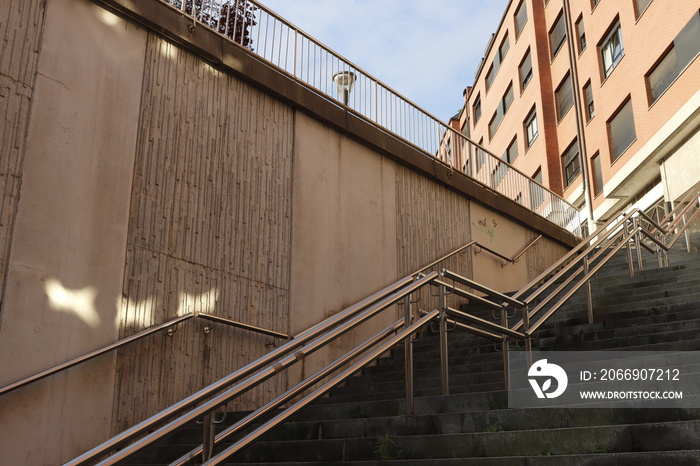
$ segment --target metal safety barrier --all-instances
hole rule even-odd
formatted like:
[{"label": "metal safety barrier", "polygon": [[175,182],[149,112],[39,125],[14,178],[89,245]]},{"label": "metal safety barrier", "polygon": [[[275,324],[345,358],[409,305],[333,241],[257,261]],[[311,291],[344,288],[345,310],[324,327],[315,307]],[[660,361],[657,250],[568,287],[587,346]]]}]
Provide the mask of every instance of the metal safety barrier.
[{"label": "metal safety barrier", "polygon": [[205,27],[227,38],[303,85],[392,136],[405,142],[452,170],[461,172],[488,188],[520,204],[557,225],[581,237],[582,223],[580,211],[561,197],[497,156],[477,144],[348,60],[258,2],[251,0],[159,0],[191,19],[193,32],[199,27]]}]

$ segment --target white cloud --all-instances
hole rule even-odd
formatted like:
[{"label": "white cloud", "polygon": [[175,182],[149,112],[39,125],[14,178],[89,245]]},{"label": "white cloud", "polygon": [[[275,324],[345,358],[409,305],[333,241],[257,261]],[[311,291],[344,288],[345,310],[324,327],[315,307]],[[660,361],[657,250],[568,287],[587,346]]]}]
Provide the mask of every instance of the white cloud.
[{"label": "white cloud", "polygon": [[442,120],[446,120],[458,111],[462,104],[462,90],[473,83],[474,74],[491,34],[496,30],[509,0],[494,0],[486,2],[481,0],[433,0],[429,2],[422,0],[262,0],[265,5],[375,77]]}]

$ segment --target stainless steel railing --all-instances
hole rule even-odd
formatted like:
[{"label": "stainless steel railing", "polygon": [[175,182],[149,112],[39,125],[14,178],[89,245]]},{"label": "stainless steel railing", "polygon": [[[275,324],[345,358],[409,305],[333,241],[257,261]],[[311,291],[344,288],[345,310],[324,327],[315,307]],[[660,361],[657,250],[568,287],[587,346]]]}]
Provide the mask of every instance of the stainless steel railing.
[{"label": "stainless steel railing", "polygon": [[[225,37],[261,58],[280,71],[290,76],[297,82],[314,91],[389,134],[407,143],[453,170],[460,171],[487,187],[539,214],[561,227],[581,236],[582,221],[579,210],[559,196],[500,158],[469,139],[365,71],[255,0],[159,0],[192,19],[192,28],[205,27]],[[342,91],[336,87],[339,80],[351,86]]]},{"label": "stainless steel railing", "polygon": [[[357,327],[400,303],[404,305],[404,316],[355,348],[219,434],[205,435],[203,444],[175,461],[173,465],[185,464],[201,456],[206,465],[220,464],[232,455],[241,450],[400,342],[404,342],[407,414],[413,413],[413,393],[412,335],[436,319],[439,324],[439,341],[441,388],[442,394],[449,394],[447,329],[450,322],[467,331],[502,344],[505,385],[509,385],[509,340],[514,339],[525,342],[526,351],[531,351],[535,332],[581,287],[590,285],[590,278],[622,248],[627,248],[630,273],[634,274],[632,247],[649,250],[658,255],[660,265],[668,264],[662,256],[685,232],[688,227],[700,214],[700,195],[694,193],[663,219],[656,221],[636,209],[609,221],[541,275],[512,296],[498,292],[448,270],[407,276],[365,299],[299,334],[279,348],[73,460],[68,465],[96,464],[107,465],[120,463],[198,418],[212,419],[210,414],[253,387],[283,371]],[[449,294],[483,304],[500,313],[500,322],[494,322],[451,307],[446,300]],[[438,307],[430,311],[415,311],[412,295],[427,287],[438,288]],[[237,433],[241,435],[232,445],[213,456],[214,447]],[[510,309],[520,310],[523,317],[518,323],[509,327]],[[306,395],[302,394],[344,367],[343,371]],[[242,434],[241,430],[253,423],[263,422],[253,432]],[[446,259],[473,245],[469,244],[441,258]],[[638,223],[642,217],[652,226],[649,230]],[[302,396],[282,411],[279,408]],[[205,425],[205,431],[212,432],[211,426]],[[643,245],[644,238],[653,246]]]},{"label": "stainless steel railing", "polygon": [[0,396],[4,394],[55,374],[77,365],[83,363],[110,352],[131,344],[144,338],[164,330],[171,333],[177,325],[196,317],[225,324],[229,326],[240,328],[249,331],[282,339],[290,338],[285,334],[271,330],[258,327],[213,315],[204,313],[190,313],[177,317],[166,322],[149,328],[106,346],[50,368],[0,388]]}]

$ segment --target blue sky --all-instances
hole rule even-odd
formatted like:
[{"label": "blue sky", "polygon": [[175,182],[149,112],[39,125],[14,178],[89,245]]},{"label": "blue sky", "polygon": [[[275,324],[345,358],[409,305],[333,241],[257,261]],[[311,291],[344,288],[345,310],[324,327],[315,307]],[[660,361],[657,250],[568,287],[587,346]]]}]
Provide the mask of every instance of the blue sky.
[{"label": "blue sky", "polygon": [[266,6],[435,116],[445,121],[458,112],[462,105],[462,90],[474,82],[474,75],[491,35],[496,30],[509,0],[260,0]]}]

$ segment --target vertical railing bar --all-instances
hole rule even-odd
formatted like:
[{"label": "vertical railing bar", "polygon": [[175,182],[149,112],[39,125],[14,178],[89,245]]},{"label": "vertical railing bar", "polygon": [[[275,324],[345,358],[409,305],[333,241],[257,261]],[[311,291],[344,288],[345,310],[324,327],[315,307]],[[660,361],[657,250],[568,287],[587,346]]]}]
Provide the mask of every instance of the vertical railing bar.
[{"label": "vertical railing bar", "polygon": [[213,412],[209,412],[204,415],[202,426],[203,431],[202,444],[203,449],[202,452],[202,460],[205,462],[211,459],[213,452],[214,448],[215,434],[215,428],[213,420]]},{"label": "vertical railing bar", "polygon": [[632,218],[633,225],[633,229],[635,230],[634,238],[634,242],[636,250],[636,254],[639,271],[643,271],[644,269],[643,262],[643,258],[641,244],[641,234],[638,228],[640,224],[639,221],[639,217],[636,216]]},{"label": "vertical railing bar", "polygon": [[[588,320],[589,325],[594,323],[593,307],[592,298],[592,288],[590,279],[588,279],[585,284],[586,303]],[[583,259],[583,267],[584,275],[587,275],[589,271],[589,260],[587,254]]]},{"label": "vertical railing bar", "polygon": [[442,395],[449,395],[449,367],[447,333],[447,327],[446,314],[447,310],[445,285],[440,285],[439,288],[440,311],[439,316],[439,334],[440,356],[441,380],[441,391]]},{"label": "vertical railing bar", "polygon": [[629,221],[625,221],[623,227],[624,232],[623,236],[623,240],[625,243],[629,272],[631,279],[635,276],[633,260],[630,242],[629,239]]},{"label": "vertical railing bar", "polygon": [[[502,334],[502,356],[504,375],[504,389],[509,391],[510,387],[510,370],[509,347],[509,342],[507,334]],[[504,305],[501,309],[501,325],[506,328],[509,328],[508,323],[507,311]]]},{"label": "vertical railing bar", "polygon": [[[405,378],[406,406],[406,413],[409,417],[415,414],[414,395],[414,383],[413,360],[413,349],[412,344],[413,338],[410,334],[404,340]],[[404,320],[404,328],[410,327],[413,317],[411,297],[409,293],[404,300],[405,309]]]}]

